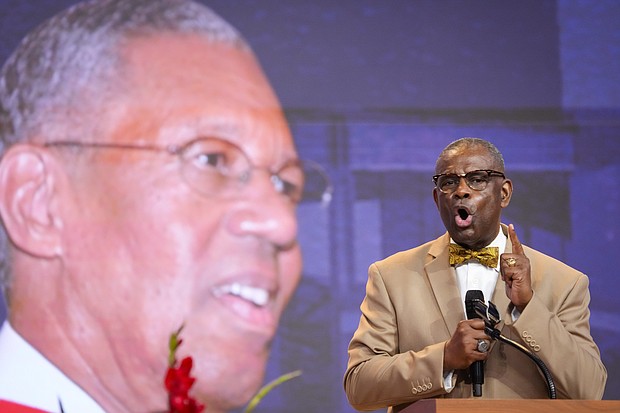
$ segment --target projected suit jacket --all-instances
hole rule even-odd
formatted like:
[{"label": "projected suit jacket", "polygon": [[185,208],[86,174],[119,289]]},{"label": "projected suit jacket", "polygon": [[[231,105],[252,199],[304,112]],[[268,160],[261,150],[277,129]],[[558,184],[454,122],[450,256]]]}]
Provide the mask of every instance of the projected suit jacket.
[{"label": "projected suit jacket", "polygon": [[[395,254],[370,266],[365,298],[360,306],[362,313],[359,326],[349,345],[349,360],[344,379],[346,394],[352,406],[360,410],[371,410],[392,406],[388,411],[397,412],[416,400],[435,397],[458,398],[472,397],[472,390],[467,371],[456,371],[455,388],[448,394],[444,386],[443,358],[445,342],[452,336],[459,321],[466,319],[454,269],[448,265],[449,233],[416,248]],[[600,358],[600,353],[590,334],[588,277],[556,260],[524,245],[525,252],[531,263],[533,298],[514,323],[510,314],[513,308],[505,293],[505,284],[499,276],[492,300],[502,315],[502,321],[497,327],[503,335],[526,346],[545,362],[555,382],[558,398],[602,399],[607,374]],[[493,342],[485,366],[485,379],[482,398],[548,398],[547,385],[536,364],[521,352],[502,342]],[[507,239],[506,251],[512,251],[511,241]]]}]

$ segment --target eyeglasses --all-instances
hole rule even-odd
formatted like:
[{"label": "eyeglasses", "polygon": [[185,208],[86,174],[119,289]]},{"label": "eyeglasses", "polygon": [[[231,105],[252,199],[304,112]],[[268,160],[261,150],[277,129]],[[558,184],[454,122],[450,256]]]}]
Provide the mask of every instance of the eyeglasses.
[{"label": "eyeglasses", "polygon": [[473,190],[481,191],[486,188],[491,177],[497,176],[505,178],[504,173],[498,171],[487,169],[482,170],[476,170],[463,174],[442,174],[434,175],[432,179],[436,186],[441,192],[449,194],[454,192],[460,184],[461,178],[464,178],[467,186]]},{"label": "eyeglasses", "polygon": [[164,152],[178,157],[181,164],[181,176],[187,185],[200,194],[211,197],[228,198],[238,197],[251,181],[255,171],[263,170],[269,174],[271,184],[277,192],[296,204],[304,200],[319,200],[326,206],[331,200],[333,188],[327,175],[321,166],[311,161],[304,161],[297,159],[287,162],[276,171],[253,165],[247,155],[236,145],[226,140],[213,137],[201,137],[180,145],[163,146],[70,141],[58,141],[45,143],[45,147],[82,147],[100,149],[139,150],[143,151]]}]

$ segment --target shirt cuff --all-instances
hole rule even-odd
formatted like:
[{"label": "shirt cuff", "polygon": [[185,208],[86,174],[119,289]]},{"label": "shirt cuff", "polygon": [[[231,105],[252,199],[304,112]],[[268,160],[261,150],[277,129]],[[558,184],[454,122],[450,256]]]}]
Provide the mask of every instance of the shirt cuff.
[{"label": "shirt cuff", "polygon": [[454,374],[454,370],[453,370],[446,372],[444,375],[444,388],[447,393],[449,393],[454,389],[455,385],[454,380],[455,376]]}]

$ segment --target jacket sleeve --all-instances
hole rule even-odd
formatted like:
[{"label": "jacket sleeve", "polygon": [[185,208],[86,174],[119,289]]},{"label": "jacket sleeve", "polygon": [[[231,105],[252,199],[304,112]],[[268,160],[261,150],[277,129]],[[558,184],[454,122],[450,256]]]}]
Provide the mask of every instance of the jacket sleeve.
[{"label": "jacket sleeve", "polygon": [[[523,312],[512,326],[525,346],[529,348],[544,361],[554,380],[558,398],[585,399],[601,399],[603,395],[607,376],[606,370],[601,360],[599,351],[590,334],[589,311],[590,294],[588,288],[588,278],[580,273],[577,277],[572,278],[571,282],[562,286],[557,283],[553,286],[542,286],[540,294],[534,286],[534,296]],[[543,303],[542,296],[553,296],[552,300]]]},{"label": "jacket sleeve", "polygon": [[376,264],[372,264],[369,269],[369,273],[365,297],[360,307],[362,313],[359,325],[350,343],[348,350],[349,359],[344,379],[344,388],[350,404],[358,410],[373,410],[415,401],[419,399],[434,397],[445,393],[443,378],[443,358],[445,342],[430,345],[418,351],[399,352],[399,347],[397,317],[390,296],[380,272]]}]

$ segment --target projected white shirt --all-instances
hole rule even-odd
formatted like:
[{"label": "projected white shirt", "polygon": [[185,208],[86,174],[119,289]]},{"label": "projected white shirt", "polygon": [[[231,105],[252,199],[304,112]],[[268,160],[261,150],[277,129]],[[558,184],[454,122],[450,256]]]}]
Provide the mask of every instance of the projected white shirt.
[{"label": "projected white shirt", "polygon": [[51,412],[61,413],[61,405],[65,413],[75,412],[105,413],[103,409],[87,394],[27,342],[5,321],[0,332],[0,400],[10,401]]}]

